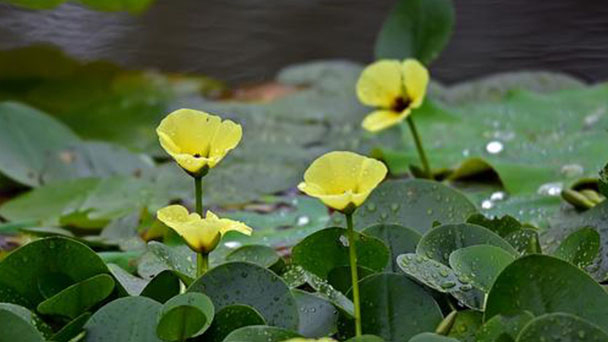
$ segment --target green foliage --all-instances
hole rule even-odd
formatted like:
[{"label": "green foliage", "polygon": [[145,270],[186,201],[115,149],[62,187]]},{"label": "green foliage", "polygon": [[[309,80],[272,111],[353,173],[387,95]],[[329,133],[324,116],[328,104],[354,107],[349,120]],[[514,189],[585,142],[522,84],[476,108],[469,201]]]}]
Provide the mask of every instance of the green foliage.
[{"label": "green foliage", "polygon": [[449,261],[450,267],[457,273],[470,279],[472,284],[476,287],[487,293],[490,289],[496,278],[506,266],[516,259],[513,255],[501,248],[490,245],[475,245],[455,250],[450,254]]},{"label": "green foliage", "polygon": [[557,257],[570,262],[581,268],[588,266],[598,255],[600,244],[600,235],[596,230],[589,228],[583,228],[568,235],[560,244],[554,254]]},{"label": "green foliage", "polygon": [[333,335],[337,330],[338,316],[338,312],[334,306],[326,299],[314,294],[293,288],[292,292],[298,304],[298,309],[300,314],[298,332],[302,335],[308,337],[320,337]]},{"label": "green foliage", "polygon": [[166,341],[180,341],[203,334],[210,326],[215,313],[213,304],[210,299],[206,295],[199,293],[187,293],[176,295],[165,303],[159,313],[159,318],[156,330],[157,336]]},{"label": "green foliage", "polygon": [[436,58],[447,43],[451,35],[454,19],[454,12],[452,0],[399,0],[397,4],[392,10],[382,27],[376,41],[375,52],[376,59],[384,59],[389,58],[396,59],[415,58],[427,65]]},{"label": "green foliage", "polygon": [[226,342],[241,342],[245,341],[256,342],[277,342],[284,341],[290,338],[301,336],[295,332],[272,326],[247,326],[236,330],[229,334],[223,341]]},{"label": "green foliage", "polygon": [[219,342],[223,341],[225,337],[233,331],[243,327],[249,326],[266,325],[266,322],[262,316],[253,308],[246,305],[237,304],[227,306],[218,311],[215,316],[213,322],[203,337],[205,341],[215,342]]},{"label": "green foliage", "polygon": [[[534,319],[522,330],[517,339],[518,342],[534,342],[539,341],[554,342],[603,341],[608,340],[608,334],[599,327],[574,315],[562,313],[553,313],[540,316]],[[547,333],[551,330],[554,330],[550,333]]]},{"label": "green foliage", "polygon": [[[75,2],[83,4],[92,8],[93,9],[103,11],[127,11],[133,13],[139,13],[145,10],[154,0],[75,0]],[[52,0],[48,1],[42,0],[2,0],[10,4],[36,10],[51,9],[67,1],[68,0]]]}]

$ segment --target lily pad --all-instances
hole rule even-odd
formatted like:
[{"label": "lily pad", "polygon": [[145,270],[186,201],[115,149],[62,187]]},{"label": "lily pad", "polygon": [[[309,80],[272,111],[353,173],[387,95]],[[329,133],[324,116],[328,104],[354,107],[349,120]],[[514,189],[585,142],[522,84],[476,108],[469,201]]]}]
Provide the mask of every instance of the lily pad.
[{"label": "lily pad", "polygon": [[279,342],[287,340],[291,338],[302,337],[298,333],[282,328],[271,326],[246,326],[233,331],[222,341],[225,342]]},{"label": "lily pad", "polygon": [[238,248],[228,254],[226,258],[227,261],[246,261],[255,263],[263,267],[268,268],[273,268],[273,266],[279,266],[283,261],[273,248],[267,246],[259,245],[246,245]]},{"label": "lily pad", "polygon": [[553,255],[569,262],[570,262],[579,267],[583,268],[591,264],[598,255],[600,247],[600,236],[598,232],[591,228],[583,228],[568,235],[561,243]]},{"label": "lily pad", "polygon": [[49,338],[52,334],[52,328],[39,317],[36,313],[32,312],[26,308],[19,305],[8,303],[0,303],[0,310],[5,310],[13,313],[19,316],[27,322],[28,322],[45,338]]},{"label": "lily pad", "polygon": [[449,258],[451,253],[461,248],[476,245],[492,245],[503,249],[514,256],[518,255],[517,251],[507,242],[499,236],[488,229],[475,225],[462,223],[464,224],[445,225],[434,228],[422,237],[416,249],[416,253],[423,255],[449,266]]},{"label": "lily pad", "polygon": [[554,342],[576,342],[599,341],[608,341],[608,334],[599,327],[589,322],[574,315],[563,313],[552,313],[537,317],[524,327],[517,339],[517,342],[535,342],[539,341]]},{"label": "lily pad", "polygon": [[[93,315],[84,326],[86,333],[85,342],[108,342],[113,341],[136,342],[158,342],[162,341],[156,336],[156,327],[158,314],[162,308],[161,304],[151,299],[143,297],[125,297],[113,301],[107,304],[97,311]],[[112,326],[112,330],[107,328]]]},{"label": "lily pad", "polygon": [[255,264],[243,262],[229,262],[213,268],[198,279],[189,287],[188,292],[202,292],[211,298],[217,311],[229,305],[242,304],[248,305],[256,309],[270,325],[291,329],[297,329],[299,320],[297,304],[288,287],[279,276],[268,270]]},{"label": "lily pad", "polygon": [[493,342],[512,341],[516,341],[518,334],[530,321],[534,319],[534,316],[528,312],[522,312],[511,316],[497,315],[486,321],[484,325],[479,330],[477,333],[477,338],[478,342]]},{"label": "lily pad", "polygon": [[[354,213],[354,224],[357,229],[362,229],[374,224],[383,223],[399,224],[416,230],[423,235],[432,227],[434,222],[439,222],[443,224],[462,223],[472,214],[477,212],[475,206],[469,201],[465,195],[454,189],[439,183],[425,180],[415,179],[403,181],[401,180],[387,181],[374,190],[363,206]],[[342,218],[338,217],[340,221],[343,222]]]},{"label": "lily pad", "polygon": [[488,293],[499,273],[508,265],[515,260],[514,256],[501,248],[490,245],[475,245],[456,250],[452,252],[449,258],[449,263],[452,269],[458,274],[463,275],[470,279],[472,284],[483,291]]},{"label": "lily pad", "polygon": [[188,280],[187,283],[190,283],[194,279],[196,274],[195,261],[195,255],[186,245],[176,246],[168,246],[158,242],[152,241],[148,243],[148,253],[145,254],[138,266],[138,273],[145,279],[151,279],[164,270],[170,270],[176,272],[182,280]]},{"label": "lily pad", "polygon": [[[369,276],[360,281],[361,312],[363,333],[376,335],[382,337],[388,342],[404,341],[421,332],[433,330],[442,319],[441,311],[432,296],[421,287],[403,275],[391,273],[382,273]],[[354,332],[352,322],[343,318],[339,327],[342,336],[352,336]]]},{"label": "lily pad", "polygon": [[314,294],[293,288],[292,292],[298,304],[300,316],[298,332],[305,337],[314,338],[319,338],[325,336],[332,336],[337,330],[337,324],[339,315],[337,310],[329,301]]},{"label": "lily pad", "polygon": [[62,290],[64,284],[71,285],[85,280],[97,275],[109,272],[106,266],[97,254],[88,247],[81,243],[64,237],[49,237],[32,242],[14,251],[0,263],[0,286],[4,291],[0,292],[2,295],[0,300],[19,304],[33,310],[46,299],[39,289],[39,282],[47,283],[52,279],[61,279],[61,284],[57,290]]},{"label": "lily pad", "polygon": [[511,233],[506,236],[505,240],[509,242],[519,253],[523,255],[530,254],[538,254],[542,253],[542,249],[540,245],[540,241],[538,232],[532,229],[526,228]]},{"label": "lily pad", "polygon": [[233,331],[246,326],[266,325],[266,322],[262,316],[253,308],[249,306],[237,304],[238,305],[230,305],[223,308],[217,312],[213,321],[210,327],[204,334],[203,339],[210,342],[220,342],[224,341],[225,337]]},{"label": "lily pad", "polygon": [[83,332],[83,327],[91,316],[91,313],[85,312],[68,323],[52,336],[50,340],[56,342],[68,342],[78,335]]},{"label": "lily pad", "polygon": [[426,332],[417,335],[413,337],[408,341],[411,342],[460,342],[457,339],[445,336],[440,335],[433,333]]},{"label": "lily pad", "polygon": [[153,279],[148,282],[141,292],[141,296],[153,299],[160,303],[164,303],[180,293],[181,287],[180,279],[173,270],[164,270],[156,275]]},{"label": "lily pad", "polygon": [[399,268],[396,261],[397,255],[408,253],[415,252],[417,245],[422,236],[416,231],[400,225],[392,224],[379,224],[366,227],[361,233],[381,239],[380,240],[389,248],[390,254],[389,262],[384,271],[390,271],[397,272]]},{"label": "lily pad", "polygon": [[61,315],[73,319],[80,315],[109,296],[114,289],[114,281],[112,277],[106,274],[100,274],[70,286],[53,296],[40,303],[37,308],[38,312],[49,315]]},{"label": "lily pad", "polygon": [[508,265],[499,275],[489,293],[486,304],[485,319],[488,320],[498,314],[507,315],[513,315],[523,311],[529,311],[536,316],[548,313],[561,312],[574,314],[600,326],[608,326],[608,295],[605,290],[583,271],[568,262],[549,256],[532,254],[521,258]]},{"label": "lily pad", "polygon": [[483,313],[478,311],[468,310],[464,310],[462,311],[458,311],[452,325],[449,330],[447,336],[456,339],[461,342],[477,342],[476,337],[476,333],[482,324],[483,318]]},{"label": "lily pad", "polygon": [[[349,265],[349,251],[347,234],[347,230],[343,228],[334,227],[324,229],[310,235],[296,245],[292,251],[292,259],[293,263],[298,265],[322,278],[327,279],[328,273],[336,267]],[[383,270],[387,264],[389,256],[389,252],[386,246],[379,240],[373,237],[358,233],[355,233],[357,237],[356,241],[357,261],[358,264],[376,271]]]},{"label": "lily pad", "polygon": [[2,330],[2,338],[8,341],[39,342],[43,342],[44,339],[34,326],[17,314],[7,310],[0,309],[0,327]]},{"label": "lily pad", "polygon": [[185,293],[176,296],[167,301],[163,306],[159,313],[159,318],[158,325],[156,329],[157,336],[167,341],[180,341],[200,335],[208,329],[214,317],[214,307],[210,299],[206,295],[199,293]]}]

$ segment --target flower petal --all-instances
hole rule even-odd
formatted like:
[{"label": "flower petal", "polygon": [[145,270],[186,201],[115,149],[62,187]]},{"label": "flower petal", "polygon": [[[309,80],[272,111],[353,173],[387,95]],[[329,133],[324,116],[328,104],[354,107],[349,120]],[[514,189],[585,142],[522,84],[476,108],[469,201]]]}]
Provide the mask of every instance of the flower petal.
[{"label": "flower petal", "polygon": [[390,127],[397,124],[407,117],[410,113],[410,109],[407,109],[400,113],[392,111],[386,110],[378,110],[371,113],[365,117],[362,123],[362,127],[368,131],[373,132],[377,132]]},{"label": "flower petal", "polygon": [[161,132],[165,137],[165,144],[167,140],[172,141],[174,146],[178,148],[178,153],[184,153],[193,155],[198,154],[204,157],[208,156],[211,141],[219,127],[221,123],[221,118],[204,112],[190,109],[180,109],[171,113],[163,119],[157,129],[157,133],[161,136]]},{"label": "flower petal", "polygon": [[200,220],[200,216],[195,213],[190,214],[186,208],[180,205],[171,205],[161,209],[157,211],[157,218],[162,222],[169,226],[170,226],[182,223],[191,222],[198,220]]},{"label": "flower petal", "polygon": [[423,103],[429,81],[429,74],[427,68],[418,61],[414,59],[405,59],[402,64],[403,82],[407,95],[411,102],[410,104],[410,108],[418,108]]},{"label": "flower petal", "polygon": [[180,231],[176,230],[189,246],[192,249],[198,252],[203,252],[208,253],[215,249],[221,238],[221,233],[218,224],[211,224],[202,220],[198,221],[184,224],[180,227]]},{"label": "flower petal", "polygon": [[219,218],[217,215],[210,211],[207,211],[204,221],[210,224],[217,226],[219,230],[222,235],[229,231],[237,231],[243,234],[248,235],[252,235],[253,229],[249,227],[245,224],[239,221],[222,218]]},{"label": "flower petal", "polygon": [[315,196],[318,198],[326,205],[336,210],[344,210],[352,201],[352,192],[347,192],[337,195],[323,195]]},{"label": "flower petal", "polygon": [[224,120],[221,124],[215,134],[211,142],[209,154],[210,161],[208,166],[212,168],[224,158],[227,153],[238,145],[242,137],[242,127],[239,125],[229,120]]},{"label": "flower petal", "polygon": [[356,86],[357,95],[361,103],[370,106],[375,106],[385,108],[390,108],[396,99],[402,96],[402,68],[400,62],[396,60],[381,60],[366,67],[361,74]]}]

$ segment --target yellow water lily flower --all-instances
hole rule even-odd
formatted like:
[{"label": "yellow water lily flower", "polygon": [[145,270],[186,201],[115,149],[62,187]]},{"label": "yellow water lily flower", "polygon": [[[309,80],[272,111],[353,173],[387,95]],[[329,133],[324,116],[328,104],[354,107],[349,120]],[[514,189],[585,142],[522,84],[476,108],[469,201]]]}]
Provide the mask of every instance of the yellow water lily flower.
[{"label": "yellow water lily flower", "polygon": [[192,250],[199,253],[208,253],[216,247],[222,235],[229,231],[233,230],[247,235],[251,235],[253,229],[238,221],[220,218],[211,211],[207,211],[205,218],[196,213],[189,213],[187,209],[180,205],[171,205],[157,211],[157,218],[162,222],[177,232],[185,241]]},{"label": "yellow water lily flower", "polygon": [[407,59],[402,62],[395,60],[380,60],[366,67],[361,74],[356,86],[357,96],[362,104],[379,108],[368,115],[362,122],[362,127],[367,130],[373,132],[379,131],[399,123],[409,116],[412,110],[420,107],[423,103],[429,81],[429,74],[427,69],[418,61],[414,59]]},{"label": "yellow water lily flower", "polygon": [[321,156],[312,163],[304,174],[304,181],[298,185],[298,189],[310,196],[318,198],[329,207],[341,211],[354,209],[362,204],[373,190],[385,177],[387,173],[387,168],[382,162],[350,152],[340,151],[334,151]]},{"label": "yellow water lily flower", "polygon": [[236,147],[242,138],[242,129],[240,125],[228,120],[222,120],[219,116],[211,115],[207,113],[190,109],[180,109],[171,113],[162,120],[156,131],[159,137],[160,143],[164,150],[175,159],[178,164],[188,172],[194,175],[204,174],[209,168],[213,168],[225,157],[228,152]]}]

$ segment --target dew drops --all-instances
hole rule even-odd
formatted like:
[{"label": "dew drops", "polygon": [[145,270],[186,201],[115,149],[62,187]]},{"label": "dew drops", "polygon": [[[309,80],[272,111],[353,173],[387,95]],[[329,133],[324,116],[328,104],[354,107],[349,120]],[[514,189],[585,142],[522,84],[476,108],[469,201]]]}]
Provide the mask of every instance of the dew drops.
[{"label": "dew drops", "polygon": [[235,249],[242,246],[242,244],[240,242],[236,241],[228,241],[224,243],[224,246],[231,249]]},{"label": "dew drops", "polygon": [[539,195],[552,196],[559,196],[561,193],[563,187],[563,183],[561,182],[554,182],[550,183],[547,183],[543,184],[538,188],[537,192]]},{"label": "dew drops", "polygon": [[490,141],[486,146],[486,151],[491,154],[497,154],[503,151],[504,147],[502,142],[498,141]]},{"label": "dew drops", "polygon": [[583,175],[584,171],[584,167],[578,164],[565,164],[567,165],[563,165],[561,169],[561,173],[565,176],[571,178],[579,177]]},{"label": "dew drops", "polygon": [[310,218],[308,216],[304,215],[297,217],[297,222],[296,222],[298,226],[303,226],[308,224],[309,222],[310,224]]},{"label": "dew drops", "polygon": [[506,193],[502,191],[498,191],[493,193],[492,193],[490,197],[490,200],[494,202],[499,201],[501,201],[505,199],[506,197]]},{"label": "dew drops", "polygon": [[348,238],[344,235],[341,235],[339,239],[340,243],[345,247],[349,247],[349,242]]},{"label": "dew drops", "polygon": [[494,207],[494,203],[491,200],[487,199],[482,201],[481,206],[482,209],[487,210],[492,209]]}]

